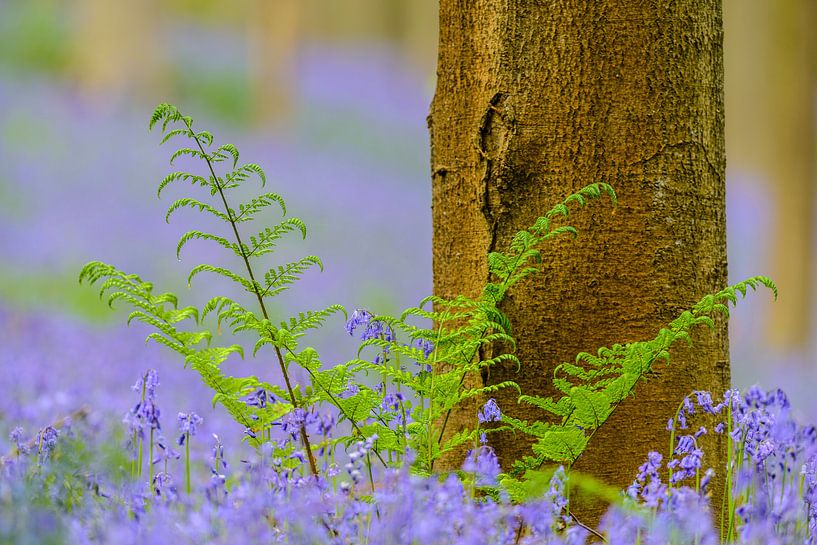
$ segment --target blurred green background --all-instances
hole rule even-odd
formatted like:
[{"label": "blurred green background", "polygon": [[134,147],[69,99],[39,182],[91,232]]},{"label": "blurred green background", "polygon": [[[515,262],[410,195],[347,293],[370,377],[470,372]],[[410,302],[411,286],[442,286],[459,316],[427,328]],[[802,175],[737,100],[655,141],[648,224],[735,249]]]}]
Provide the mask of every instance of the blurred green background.
[{"label": "blurred green background", "polygon": [[[437,37],[436,2],[432,0],[71,0],[0,0],[0,305],[16,314],[51,308],[64,315],[108,322],[114,318],[89,291],[76,286],[77,269],[86,261],[99,258],[156,281],[164,289],[185,290],[186,271],[198,262],[222,259],[209,245],[191,245],[180,263],[173,257],[177,236],[200,220],[190,213],[166,225],[162,220],[166,204],[155,199],[155,186],[167,171],[168,149],[158,149],[158,136],[147,132],[148,115],[157,102],[172,101],[223,142],[235,142],[246,160],[260,163],[290,208],[312,228],[306,243],[293,245],[292,256],[316,252],[328,266],[324,275],[312,274],[280,306],[290,311],[336,303],[390,313],[414,304],[431,290],[430,184],[425,116],[433,92]],[[772,305],[764,293],[737,307],[731,326],[733,370],[737,386],[756,382],[788,389],[800,409],[817,415],[817,402],[809,392],[817,377],[815,301],[815,92],[817,88],[817,4],[812,0],[724,0],[730,279],[736,281],[753,274],[767,274],[779,282],[781,299]]]}]

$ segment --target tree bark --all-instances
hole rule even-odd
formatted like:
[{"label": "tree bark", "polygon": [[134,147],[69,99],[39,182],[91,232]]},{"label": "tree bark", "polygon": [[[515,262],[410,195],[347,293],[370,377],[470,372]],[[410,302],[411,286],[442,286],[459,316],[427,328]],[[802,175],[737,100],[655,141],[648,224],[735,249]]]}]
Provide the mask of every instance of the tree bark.
[{"label": "tree bark", "polygon": [[[583,351],[595,352],[599,346],[648,339],[702,296],[726,285],[725,172],[721,1],[717,0],[587,2],[583,0],[441,0],[437,86],[429,117],[431,142],[434,292],[439,296],[477,295],[488,279],[486,253],[506,249],[514,233],[532,224],[536,217],[586,184],[603,181],[616,188],[620,204],[614,213],[605,202],[571,214],[570,222],[580,230],[576,241],[565,238],[544,248],[542,272],[513,289],[501,306],[512,322],[522,367],[493,367],[487,376],[468,377],[473,383],[515,380],[526,394],[555,395],[550,379],[554,367]],[[694,336],[694,349],[674,349],[670,366],[658,366],[656,376],[619,407],[595,437],[575,467],[620,488],[631,483],[650,449],[667,453],[669,437],[664,428],[685,395],[699,388],[719,395],[730,386],[726,322]],[[503,468],[530,452],[527,438],[509,433],[491,436]],[[722,473],[726,444],[720,435],[706,436],[704,463]],[[543,415],[517,403],[515,391],[496,396],[502,410],[521,419],[543,419]],[[451,417],[446,436],[475,423],[479,401],[460,407]],[[588,521],[597,522],[604,505],[571,497],[571,503]],[[458,467],[463,453],[444,459],[441,467]],[[718,506],[721,491],[716,487],[713,505]]]}]

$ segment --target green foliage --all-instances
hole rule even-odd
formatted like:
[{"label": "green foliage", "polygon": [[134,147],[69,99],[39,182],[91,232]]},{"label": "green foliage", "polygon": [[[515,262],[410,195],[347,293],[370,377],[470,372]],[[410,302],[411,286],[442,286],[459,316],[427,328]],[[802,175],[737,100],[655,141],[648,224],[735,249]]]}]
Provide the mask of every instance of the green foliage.
[{"label": "green foliage", "polygon": [[[225,323],[232,332],[253,331],[258,337],[253,356],[265,345],[272,345],[282,371],[286,376],[288,363],[293,362],[313,372],[318,372],[319,362],[312,348],[299,349],[298,340],[309,330],[318,327],[331,315],[346,312],[340,305],[334,305],[322,310],[305,312],[282,322],[277,328],[268,317],[265,300],[277,295],[294,283],[312,266],[324,267],[318,257],[312,255],[290,263],[274,266],[256,280],[252,263],[260,257],[272,252],[278,240],[293,230],[306,237],[306,226],[299,218],[288,218],[249,237],[250,245],[242,242],[237,225],[255,220],[258,213],[274,205],[286,214],[285,200],[277,193],[264,193],[233,209],[227,204],[230,191],[254,178],[265,186],[266,177],[261,167],[253,163],[239,165],[240,153],[234,145],[226,144],[215,147],[213,135],[206,131],[193,131],[193,119],[183,115],[172,105],[160,104],[151,116],[149,128],[161,127],[164,143],[182,137],[191,144],[172,153],[170,162],[183,155],[200,160],[206,168],[204,174],[176,171],[164,177],[156,190],[159,197],[169,184],[182,180],[206,191],[213,203],[190,197],[179,198],[170,205],[165,220],[182,208],[190,208],[214,217],[227,227],[227,236],[195,230],[182,234],[177,247],[177,257],[188,241],[196,239],[214,242],[241,258],[247,269],[242,271],[206,264],[197,265],[189,272],[188,283],[201,273],[213,273],[238,284],[257,300],[260,315],[226,296],[215,296],[200,310],[191,306],[179,308],[177,296],[170,293],[155,295],[151,284],[104,263],[92,262],[83,267],[79,280],[100,285],[100,297],[107,296],[109,305],[121,300],[136,308],[127,319],[144,322],[156,329],[148,338],[180,354],[184,360],[214,392],[213,403],[221,404],[258,442],[273,423],[304,401],[304,395],[298,385],[291,386],[287,375],[287,388],[282,388],[253,376],[235,377],[224,372],[222,367],[232,354],[244,355],[241,345],[211,346],[213,334],[202,322],[209,313],[216,313],[218,329]],[[248,405],[242,398],[262,389],[286,401],[266,404],[262,407]],[[215,169],[221,164],[227,164],[226,172],[220,176]],[[324,374],[317,375],[328,384],[333,384]],[[180,329],[182,324],[188,324],[194,330]]]},{"label": "green foliage", "polygon": [[[317,473],[313,450],[375,438],[373,453],[381,463],[399,465],[407,451],[413,452],[413,469],[420,474],[432,474],[436,460],[447,453],[477,443],[481,435],[514,430],[535,437],[532,454],[514,463],[514,475],[503,475],[500,482],[515,499],[537,494],[546,476],[540,471],[544,463],[554,462],[571,467],[616,408],[652,370],[655,362],[669,359],[669,348],[678,340],[690,341],[689,333],[698,323],[713,327],[716,314],[728,315],[728,303],[761,284],[777,292],[770,279],[758,276],[707,296],[650,340],[599,349],[597,355],[583,353],[556,368],[552,383],[562,395],[556,399],[523,394],[513,380],[491,385],[470,379],[499,364],[521,367],[510,321],[499,307],[509,291],[539,270],[544,243],[559,236],[579,234],[575,227],[565,223],[571,212],[607,195],[615,206],[617,197],[609,184],[593,183],[566,198],[513,237],[507,249],[487,255],[489,278],[477,298],[429,296],[397,316],[365,316],[365,332],[356,357],[340,365],[325,367],[315,349],[299,345],[307,332],[323,325],[331,316],[347,313],[340,304],[278,320],[268,314],[267,301],[291,287],[310,268],[324,269],[321,260],[312,254],[292,262],[261,267],[258,259],[271,255],[284,235],[294,232],[306,238],[307,228],[301,219],[287,216],[286,201],[277,193],[265,192],[231,208],[232,191],[253,180],[266,184],[265,172],[255,163],[240,164],[240,151],[232,144],[215,145],[212,133],[193,130],[193,120],[168,104],[160,104],[150,118],[150,128],[161,127],[163,143],[185,138],[188,144],[171,153],[170,162],[182,156],[200,161],[202,172],[173,171],[160,181],[157,196],[175,182],[186,182],[203,195],[181,197],[168,206],[166,221],[183,208],[210,215],[224,226],[225,234],[192,230],[182,235],[177,246],[177,257],[191,239],[213,242],[239,258],[245,267],[240,271],[204,263],[190,269],[188,284],[202,273],[216,274],[243,288],[253,306],[223,295],[212,296],[202,308],[181,305],[173,293],[154,293],[152,284],[99,261],[86,264],[79,281],[97,285],[110,306],[120,300],[133,308],[127,322],[138,320],[154,328],[148,338],[178,353],[213,391],[213,403],[224,407],[257,446],[270,436],[271,427],[282,418],[325,405],[336,408],[349,433],[312,445],[300,415],[300,436],[313,473]],[[503,415],[501,424],[484,429],[478,425],[447,431],[450,412],[464,401],[484,401],[497,391],[512,388],[520,394],[519,401],[541,410],[543,418],[528,422]],[[220,333],[224,327],[232,334],[251,332],[255,340],[251,356],[273,355],[285,384],[281,386],[252,375],[232,376],[224,370],[233,354],[245,357],[240,344],[213,345],[214,334],[206,324],[209,316]],[[271,207],[281,211],[281,221],[242,238],[241,231]],[[309,375],[309,385],[294,383],[289,369],[294,364]],[[272,395],[270,403],[248,403],[248,398],[264,392]],[[591,489],[600,489],[598,483],[584,482]],[[350,323],[362,319],[357,310]],[[285,463],[298,465],[293,457]]]},{"label": "green foliage", "polygon": [[[565,233],[577,234],[572,226],[553,226],[554,218],[569,216],[569,204],[575,202],[581,207],[606,193],[615,204],[615,193],[608,184],[598,183],[585,187],[536,220],[530,228],[515,234],[507,253],[493,252],[487,257],[491,279],[477,299],[460,296],[450,299],[434,296],[426,297],[418,306],[405,310],[400,317],[380,316],[373,319],[388,328],[390,334],[364,341],[359,351],[372,347],[384,354],[393,354],[397,365],[378,365],[363,359],[354,360],[348,364],[354,371],[379,373],[386,379],[412,391],[421,402],[412,413],[413,426],[406,430],[416,454],[415,467],[421,473],[430,473],[439,457],[463,445],[475,444],[480,431],[478,427],[461,429],[449,437],[445,434],[449,415],[455,406],[470,398],[485,399],[502,388],[520,388],[512,381],[478,387],[466,388],[466,377],[503,362],[520,367],[520,362],[514,352],[516,343],[512,335],[510,322],[498,307],[509,289],[538,270],[534,264],[541,262],[540,244]],[[406,358],[431,372],[409,373],[400,365]],[[416,345],[416,341],[431,341],[435,349],[427,357]],[[414,325],[415,321],[431,322],[433,329]],[[509,428],[503,426],[482,431],[496,433]],[[399,340],[403,335],[410,340],[406,345]],[[426,309],[430,302],[434,309]]]},{"label": "green foliage", "polygon": [[[532,457],[527,457],[515,463],[514,472],[520,473],[526,470],[538,470],[545,462],[554,462],[570,466],[579,458],[593,435],[604,423],[620,402],[633,393],[639,381],[648,379],[655,363],[661,361],[669,362],[671,346],[678,340],[684,340],[691,344],[690,330],[699,323],[714,329],[714,319],[717,314],[729,316],[728,303],[737,303],[737,293],[745,297],[748,288],[755,289],[760,285],[769,287],[777,298],[777,287],[768,277],[756,276],[705,297],[689,311],[685,311],[651,340],[599,348],[597,355],[581,352],[573,363],[563,363],[555,369],[553,383],[563,395],[558,399],[524,395],[518,399],[549,414],[543,420],[530,423],[504,415],[502,420],[513,428],[536,437]],[[547,419],[556,421],[548,424]]]}]

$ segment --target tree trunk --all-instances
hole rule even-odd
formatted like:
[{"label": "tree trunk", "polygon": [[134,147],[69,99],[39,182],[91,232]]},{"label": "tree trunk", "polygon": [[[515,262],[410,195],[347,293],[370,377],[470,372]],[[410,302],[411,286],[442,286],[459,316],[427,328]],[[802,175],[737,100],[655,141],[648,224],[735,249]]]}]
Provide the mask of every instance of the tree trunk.
[{"label": "tree trunk", "polygon": [[74,75],[81,89],[99,99],[116,94],[128,93],[140,97],[150,97],[151,102],[164,77],[162,62],[162,45],[154,26],[158,24],[154,15],[159,9],[157,0],[146,0],[138,2],[112,2],[108,0],[82,0],[74,6],[76,40],[71,44]]},{"label": "tree trunk", "polygon": [[[595,352],[598,347],[650,338],[702,296],[726,285],[725,170],[721,1],[717,0],[659,1],[507,0],[441,1],[438,81],[429,119],[433,189],[433,269],[435,294],[450,297],[460,293],[476,297],[488,279],[486,254],[507,247],[513,234],[571,193],[592,182],[609,182],[619,194],[619,208],[614,212],[603,202],[571,214],[570,223],[580,229],[577,241],[566,238],[543,248],[542,272],[512,290],[501,307],[513,324],[522,368],[494,366],[487,377],[469,377],[473,382],[515,380],[527,394],[555,395],[550,379],[554,367],[582,351]],[[637,389],[636,398],[625,401],[596,435],[575,467],[620,488],[631,483],[649,450],[668,451],[666,424],[685,394],[701,388],[719,395],[730,386],[726,323],[718,323],[715,331],[696,334],[694,349],[674,349],[670,366],[658,366],[655,378]],[[529,452],[529,441],[517,434],[495,434],[491,441],[504,468]],[[704,464],[722,473],[726,443],[720,435],[706,436]],[[496,396],[502,410],[519,418],[542,419],[543,415],[517,403],[515,391]],[[454,412],[446,436],[476,421],[477,401]],[[570,500],[589,521],[597,521],[603,504]],[[441,467],[457,467],[463,453],[444,459]],[[717,484],[713,506],[720,504]]]}]

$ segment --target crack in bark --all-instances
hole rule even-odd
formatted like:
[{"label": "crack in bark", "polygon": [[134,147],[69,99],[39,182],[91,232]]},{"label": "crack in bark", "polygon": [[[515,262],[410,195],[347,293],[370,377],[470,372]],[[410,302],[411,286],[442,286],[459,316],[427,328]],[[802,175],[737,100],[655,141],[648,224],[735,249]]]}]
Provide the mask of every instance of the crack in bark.
[{"label": "crack in bark", "polygon": [[[496,250],[500,218],[505,212],[503,197],[501,173],[506,168],[505,159],[508,153],[509,144],[516,131],[516,119],[505,103],[510,96],[504,92],[496,92],[488,102],[486,109],[480,119],[475,147],[485,165],[481,181],[482,191],[482,200],[481,211],[486,221],[488,238],[488,253]],[[490,367],[479,370],[483,385],[487,385],[490,380]],[[490,359],[490,347],[479,347],[479,359]],[[487,274],[486,282],[490,282],[490,273]],[[497,123],[497,117],[501,123]]]}]

